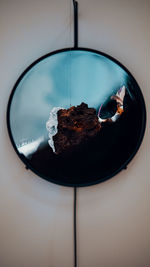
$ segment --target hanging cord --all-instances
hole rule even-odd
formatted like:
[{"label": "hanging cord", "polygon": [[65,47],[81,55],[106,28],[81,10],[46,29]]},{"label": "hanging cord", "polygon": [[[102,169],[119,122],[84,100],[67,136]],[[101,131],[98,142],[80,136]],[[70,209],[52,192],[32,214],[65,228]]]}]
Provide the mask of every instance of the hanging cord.
[{"label": "hanging cord", "polygon": [[77,207],[76,209],[77,205],[77,187],[74,187],[74,267],[77,267],[77,226],[76,217],[76,213]]},{"label": "hanging cord", "polygon": [[78,2],[75,0],[73,0],[74,12],[74,47],[77,48],[78,46]]}]

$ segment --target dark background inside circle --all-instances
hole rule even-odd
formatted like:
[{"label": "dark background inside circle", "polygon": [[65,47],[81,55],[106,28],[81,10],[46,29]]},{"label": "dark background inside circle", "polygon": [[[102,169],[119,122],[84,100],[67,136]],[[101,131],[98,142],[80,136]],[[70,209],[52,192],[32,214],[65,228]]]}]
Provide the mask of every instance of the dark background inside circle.
[{"label": "dark background inside circle", "polygon": [[[66,185],[76,185],[80,186],[84,185],[93,184],[109,178],[126,166],[138,148],[140,142],[145,112],[143,99],[139,87],[133,78],[123,70],[125,73],[125,80],[118,83],[118,86],[125,85],[127,89],[124,101],[124,112],[116,122],[112,123],[106,122],[96,137],[88,142],[77,147],[75,150],[59,155],[54,154],[51,148],[48,144],[48,136],[46,142],[41,142],[36,151],[32,153],[27,157],[19,151],[19,155],[29,168],[31,168],[38,175],[50,181]],[[103,107],[102,114],[102,118],[108,117],[113,115],[116,109],[115,104],[109,103],[110,95],[105,102]],[[15,92],[12,99],[13,103],[10,109],[10,129],[15,146],[19,150],[15,141],[15,131],[13,128],[13,120],[17,119],[13,117],[13,109],[15,109],[15,105],[19,99],[15,98]],[[95,105],[94,107],[98,113],[99,105]],[[113,89],[115,94],[119,88]],[[28,127],[28,122],[25,120],[26,127]],[[114,66],[118,64],[113,62]],[[19,84],[20,87],[21,80]]]}]

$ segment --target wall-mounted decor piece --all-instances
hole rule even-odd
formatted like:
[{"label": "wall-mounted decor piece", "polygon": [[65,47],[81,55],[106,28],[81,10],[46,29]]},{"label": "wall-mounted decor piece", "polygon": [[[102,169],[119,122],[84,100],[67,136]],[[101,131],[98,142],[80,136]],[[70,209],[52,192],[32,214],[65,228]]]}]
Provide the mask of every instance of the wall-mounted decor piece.
[{"label": "wall-mounted decor piece", "polygon": [[12,92],[9,104],[8,117],[9,132],[15,149],[19,156],[24,162],[26,166],[42,177],[48,180],[59,184],[83,186],[84,185],[94,184],[109,178],[126,167],[129,162],[136,152],[141,142],[143,136],[145,125],[145,108],[143,98],[139,87],[135,80],[132,76],[122,65],[112,58],[100,52],[89,49],[79,48],[72,48],[70,49],[65,49],[51,53],[43,57],[31,65],[18,80]]},{"label": "wall-mounted decor piece", "polygon": [[78,3],[73,0],[74,8],[74,47],[61,49],[50,53],[40,58],[30,65],[18,79],[11,93],[8,105],[7,116],[7,122],[9,134],[14,148],[20,158],[28,169],[31,169],[34,173],[47,180],[59,184],[74,187],[92,185],[108,179],[127,167],[127,165],[135,155],[142,141],[145,129],[146,119],[146,113],[144,100],[140,89],[136,81],[129,71],[120,63],[112,57],[102,52],[87,48],[82,48],[78,46]]}]

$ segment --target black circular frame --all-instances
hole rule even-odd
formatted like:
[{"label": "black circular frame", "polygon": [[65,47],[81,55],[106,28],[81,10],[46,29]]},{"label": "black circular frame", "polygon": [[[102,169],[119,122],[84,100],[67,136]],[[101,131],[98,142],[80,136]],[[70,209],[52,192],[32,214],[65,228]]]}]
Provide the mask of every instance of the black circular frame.
[{"label": "black circular frame", "polygon": [[[32,63],[21,75],[18,79],[13,88],[8,102],[7,111],[7,126],[10,139],[15,151],[19,157],[25,165],[26,168],[29,169],[42,178],[56,184],[72,187],[81,187],[93,185],[107,180],[111,178],[121,171],[122,170],[127,168],[127,166],[137,152],[141,144],[143,139],[146,126],[146,111],[145,102],[142,93],[138,84],[132,75],[126,67],[124,66],[117,60],[111,56],[99,51],[92,49],[79,47],[75,47],[73,48],[66,48],[54,51],[47,54],[41,57]],[[95,181],[90,182],[81,184],[71,184],[56,180],[50,177],[46,177],[33,168],[28,161],[25,156],[19,153],[14,141],[11,130],[10,123],[10,112],[11,102],[17,87],[20,82],[29,70],[38,63],[46,58],[59,53],[64,52],[66,51],[83,51],[92,52],[96,54],[101,55],[109,59],[121,67],[133,80],[137,86],[138,94],[140,96],[143,112],[142,116],[143,116],[140,135],[139,138],[138,142],[134,151],[130,156],[128,159],[119,169],[102,179],[98,179]]]}]

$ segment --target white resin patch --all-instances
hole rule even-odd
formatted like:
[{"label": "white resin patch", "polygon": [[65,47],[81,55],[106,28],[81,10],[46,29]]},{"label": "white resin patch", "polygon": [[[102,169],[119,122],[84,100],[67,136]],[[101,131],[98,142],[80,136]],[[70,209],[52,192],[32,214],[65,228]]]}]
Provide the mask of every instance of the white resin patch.
[{"label": "white resin patch", "polygon": [[55,107],[51,110],[49,118],[46,124],[46,128],[47,128],[49,134],[49,138],[48,142],[53,151],[54,152],[55,152],[55,148],[53,138],[54,134],[55,136],[57,132],[58,121],[57,114],[60,109],[63,109],[60,107]]}]

